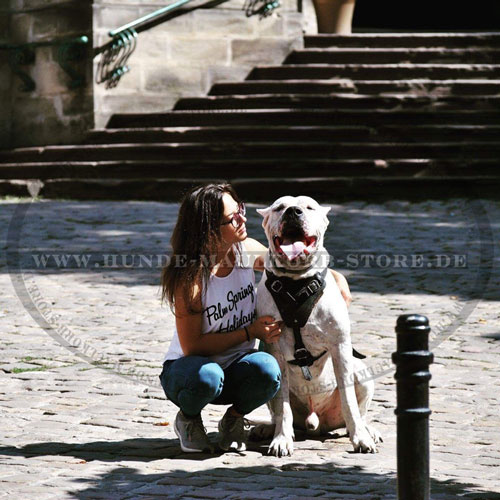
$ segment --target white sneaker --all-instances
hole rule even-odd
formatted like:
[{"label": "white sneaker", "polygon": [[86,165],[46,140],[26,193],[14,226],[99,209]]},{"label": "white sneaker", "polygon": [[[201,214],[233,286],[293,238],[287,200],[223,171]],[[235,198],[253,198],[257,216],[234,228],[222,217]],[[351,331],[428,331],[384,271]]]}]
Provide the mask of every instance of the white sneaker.
[{"label": "white sneaker", "polygon": [[214,453],[214,448],[209,440],[201,418],[201,414],[196,417],[190,418],[186,416],[180,410],[177,414],[174,424],[174,430],[180,441],[180,445],[183,452],[202,452],[206,450],[211,453]]}]

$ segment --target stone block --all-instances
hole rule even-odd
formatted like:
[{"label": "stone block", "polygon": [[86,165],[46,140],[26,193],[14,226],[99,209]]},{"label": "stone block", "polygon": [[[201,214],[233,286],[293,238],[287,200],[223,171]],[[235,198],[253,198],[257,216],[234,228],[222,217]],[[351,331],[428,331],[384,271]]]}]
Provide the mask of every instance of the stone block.
[{"label": "stone block", "polygon": [[0,79],[0,92],[6,92],[10,90],[12,76],[11,72],[10,67],[7,61],[6,52],[0,52],[0,75],[3,75]]},{"label": "stone block", "polygon": [[204,84],[205,93],[208,93],[213,84],[220,82],[228,81],[232,82],[239,81],[243,81],[251,70],[251,66],[232,65],[230,66],[210,66],[206,72],[205,71]]},{"label": "stone block", "polygon": [[61,94],[66,92],[67,90],[66,82],[69,78],[58,64],[53,62],[47,62],[43,64],[39,63],[35,65],[33,73],[34,80],[37,86],[35,91],[38,96],[48,96]]},{"label": "stone block", "polygon": [[10,146],[11,112],[11,101],[10,92],[0,90],[0,148],[6,148]]},{"label": "stone block", "polygon": [[140,11],[139,7],[126,7],[122,5],[115,6],[96,6],[94,13],[94,28],[105,28],[107,31],[119,28],[120,26],[128,23],[140,17]]},{"label": "stone block", "polygon": [[75,5],[58,7],[53,9],[38,11],[32,15],[33,19],[33,27],[32,36],[34,40],[57,38],[65,36],[90,33],[92,26],[92,11],[90,5],[84,3]]},{"label": "stone block", "polygon": [[0,14],[0,40],[2,41],[6,41],[10,39],[10,27],[9,16],[5,14],[1,13],[3,14]]},{"label": "stone block", "polygon": [[14,43],[25,43],[31,40],[32,36],[33,16],[26,14],[15,14],[11,16],[10,35],[11,41]]},{"label": "stone block", "polygon": [[317,22],[314,7],[311,1],[305,1],[303,4],[303,22],[302,20],[304,32],[308,34],[318,34],[317,26]]},{"label": "stone block", "polygon": [[137,63],[150,59],[157,63],[165,61],[168,56],[168,40],[164,35],[159,36],[148,33],[141,33],[138,39],[136,49],[129,60],[130,66],[134,66]]},{"label": "stone block", "polygon": [[78,91],[73,91],[61,96],[62,112],[65,117],[76,117],[93,113],[94,105],[94,100],[92,95],[88,95],[84,93],[83,88]]},{"label": "stone block", "polygon": [[275,11],[273,14],[267,17],[260,20],[256,26],[256,35],[260,37],[261,36],[271,36],[280,37],[284,35],[284,28],[285,24],[283,16]]},{"label": "stone block", "polygon": [[29,145],[40,145],[72,143],[81,141],[87,130],[93,126],[92,112],[66,118],[62,112],[63,108],[62,97],[58,96],[54,98],[18,98],[13,102],[12,121],[12,147],[19,147]]},{"label": "stone block", "polygon": [[253,35],[256,30],[256,25],[259,21],[255,17],[247,18],[244,13],[239,11],[219,10],[198,10],[192,13],[194,25],[194,31],[197,33],[203,33],[203,37],[214,37],[219,38],[225,36],[238,36]]},{"label": "stone block", "polygon": [[193,13],[185,15],[180,15],[177,17],[172,18],[165,22],[158,25],[151,29],[147,31],[154,35],[162,34],[169,35],[193,33],[194,28],[194,24]]},{"label": "stone block", "polygon": [[[61,0],[24,0],[20,3],[23,3],[18,8],[30,9],[34,8],[47,6],[50,5],[55,5],[67,3],[67,1]],[[77,0],[74,0],[75,5],[77,2]]]},{"label": "stone block", "polygon": [[304,27],[304,16],[299,13],[291,13],[284,16],[284,35],[289,38],[296,37],[300,37],[303,45],[303,39],[302,39]]},{"label": "stone block", "polygon": [[286,39],[262,38],[253,40],[237,39],[232,40],[232,63],[239,64],[255,65],[281,63],[286,57],[296,46],[300,44],[300,40],[296,39]]},{"label": "stone block", "polygon": [[145,68],[144,73],[145,82],[144,87],[145,91],[179,96],[189,93],[200,93],[202,90],[202,70],[198,68],[175,66],[167,67],[151,67]]},{"label": "stone block", "polygon": [[228,38],[216,39],[199,39],[177,38],[171,41],[169,48],[168,60],[180,65],[191,64],[204,66],[214,64],[221,65],[225,65],[229,64],[230,45]]}]

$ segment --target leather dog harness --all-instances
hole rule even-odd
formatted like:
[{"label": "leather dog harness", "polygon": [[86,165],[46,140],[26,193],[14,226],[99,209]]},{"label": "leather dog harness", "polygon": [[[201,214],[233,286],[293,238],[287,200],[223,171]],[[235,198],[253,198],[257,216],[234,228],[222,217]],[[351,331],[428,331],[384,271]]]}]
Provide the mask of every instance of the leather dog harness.
[{"label": "leather dog harness", "polygon": [[[311,277],[299,280],[286,277],[278,277],[266,269],[267,280],[265,284],[272,296],[286,326],[293,329],[295,344],[294,360],[287,361],[291,364],[300,366],[305,380],[312,380],[312,376],[308,367],[325,354],[326,350],[317,356],[313,356],[307,349],[303,343],[300,330],[306,323],[314,307],[322,295],[326,285],[325,276],[329,268],[325,268],[321,273],[317,273]],[[353,355],[361,359],[366,357],[353,349]]]}]

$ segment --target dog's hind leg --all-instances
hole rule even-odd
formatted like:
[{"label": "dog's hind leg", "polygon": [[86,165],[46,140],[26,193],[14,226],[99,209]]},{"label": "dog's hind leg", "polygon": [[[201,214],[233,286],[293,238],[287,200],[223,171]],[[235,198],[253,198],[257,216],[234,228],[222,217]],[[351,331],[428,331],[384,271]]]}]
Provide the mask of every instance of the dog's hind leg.
[{"label": "dog's hind leg", "polygon": [[369,373],[365,363],[359,359],[354,358],[353,363],[355,387],[356,396],[361,417],[365,420],[370,405],[374,394],[374,382],[372,377]]},{"label": "dog's hind leg", "polygon": [[252,428],[249,435],[249,439],[253,441],[269,440],[274,436],[275,428],[275,423],[270,423],[264,424],[259,424]]}]

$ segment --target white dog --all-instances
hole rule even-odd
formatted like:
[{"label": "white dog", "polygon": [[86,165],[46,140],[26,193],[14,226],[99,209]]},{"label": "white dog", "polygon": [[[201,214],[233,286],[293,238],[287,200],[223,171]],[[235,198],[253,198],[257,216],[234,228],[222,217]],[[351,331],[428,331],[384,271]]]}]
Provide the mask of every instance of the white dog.
[{"label": "white dog", "polygon": [[327,217],[330,207],[323,207],[310,197],[302,196],[297,197],[285,196],[275,201],[270,207],[257,211],[264,217],[263,225],[269,245],[264,274],[258,288],[257,312],[259,316],[270,315],[285,321],[286,325],[278,343],[263,346],[278,360],[282,374],[280,391],[268,404],[273,420],[272,424],[260,425],[252,430],[252,438],[267,439],[274,435],[268,452],[279,457],[293,454],[294,427],[316,435],[346,426],[355,451],[374,453],[381,437],[377,430],[366,424],[365,417],[372,398],[374,386],[373,380],[363,380],[358,376],[366,367],[360,359],[354,359],[350,336],[350,325],[347,308],[332,273],[327,268],[329,257],[323,246],[324,234],[329,222]]}]

